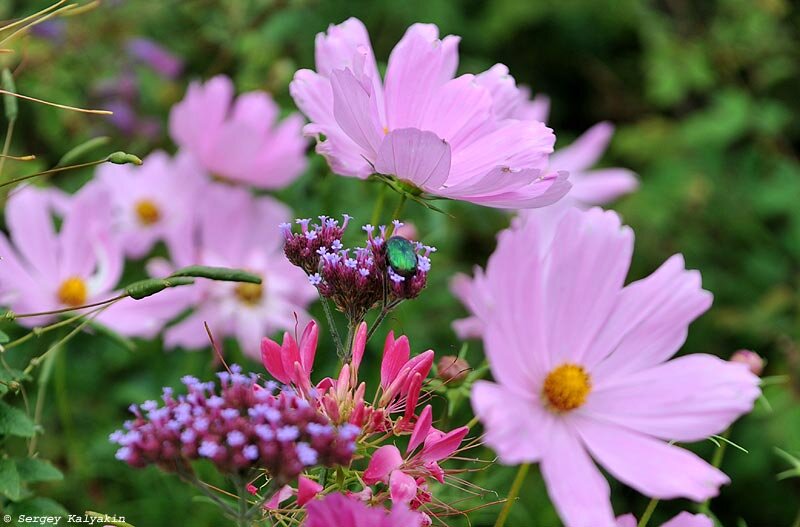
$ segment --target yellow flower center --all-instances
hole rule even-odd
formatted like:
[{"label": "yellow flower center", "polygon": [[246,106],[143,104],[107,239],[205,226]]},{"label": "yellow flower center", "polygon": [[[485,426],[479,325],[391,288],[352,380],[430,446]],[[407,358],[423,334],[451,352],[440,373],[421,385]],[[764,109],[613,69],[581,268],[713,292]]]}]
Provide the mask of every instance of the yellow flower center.
[{"label": "yellow flower center", "polygon": [[160,211],[156,204],[149,200],[145,199],[140,201],[136,204],[135,209],[139,222],[143,225],[148,226],[158,222],[161,216]]},{"label": "yellow flower center", "polygon": [[543,388],[543,394],[550,409],[557,412],[567,412],[582,406],[591,390],[591,379],[588,373],[580,366],[573,364],[564,364],[552,370],[546,377]]},{"label": "yellow flower center", "polygon": [[64,281],[59,288],[57,293],[59,301],[63,304],[70,307],[77,307],[85,304],[87,297],[87,289],[85,281],[78,277],[71,277],[64,280]]},{"label": "yellow flower center", "polygon": [[235,289],[235,292],[239,300],[243,303],[250,306],[256,305],[260,303],[263,291],[263,280],[261,284],[247,283],[243,282],[238,284]]}]

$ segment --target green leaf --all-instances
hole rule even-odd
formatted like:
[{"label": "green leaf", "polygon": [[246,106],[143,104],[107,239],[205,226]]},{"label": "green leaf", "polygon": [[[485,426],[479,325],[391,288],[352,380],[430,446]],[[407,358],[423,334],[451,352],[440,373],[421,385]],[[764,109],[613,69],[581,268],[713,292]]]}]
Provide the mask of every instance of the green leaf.
[{"label": "green leaf", "polygon": [[64,154],[57,164],[56,167],[66,166],[80,160],[88,153],[95,149],[105,145],[110,141],[110,138],[105,136],[99,136],[91,139],[73,148]]},{"label": "green leaf", "polygon": [[96,518],[101,521],[96,523],[100,523],[117,527],[134,527],[134,526],[124,521],[114,521],[115,517],[113,516],[100,513],[93,511],[85,511],[86,516],[92,518]]},{"label": "green leaf", "polygon": [[63,479],[62,473],[48,461],[40,459],[28,458],[16,459],[16,468],[21,480],[25,482],[57,481]]},{"label": "green leaf", "polygon": [[182,268],[170,275],[176,277],[186,276],[189,277],[199,277],[222,281],[244,282],[257,284],[261,284],[262,280],[259,276],[239,269],[195,265]]},{"label": "green leaf", "polygon": [[10,341],[10,337],[4,331],[0,330],[0,344],[5,344],[9,342]]},{"label": "green leaf", "polygon": [[0,436],[5,435],[10,435],[22,437],[32,437],[36,432],[36,427],[33,421],[22,411],[7,404],[0,400]]},{"label": "green leaf", "polygon": [[0,494],[3,494],[13,501],[20,499],[22,492],[22,482],[13,459],[2,459],[0,462]]}]

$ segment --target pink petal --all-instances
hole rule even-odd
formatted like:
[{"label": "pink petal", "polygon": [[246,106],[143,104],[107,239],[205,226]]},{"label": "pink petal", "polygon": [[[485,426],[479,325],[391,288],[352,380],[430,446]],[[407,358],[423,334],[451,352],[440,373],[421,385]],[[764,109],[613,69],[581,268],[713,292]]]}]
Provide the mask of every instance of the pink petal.
[{"label": "pink petal", "polygon": [[354,380],[356,380],[358,376],[358,370],[365,351],[367,332],[367,326],[365,322],[362,322],[359,326],[356,332],[353,343],[351,356],[352,356],[351,364]]},{"label": "pink petal", "polygon": [[492,117],[492,98],[489,90],[477,83],[473,75],[463,75],[455,79],[449,80],[436,90],[428,104],[421,123],[417,128],[433,132],[437,136],[448,143],[455,150],[468,143],[480,134],[490,132],[496,125]]},{"label": "pink petal", "polygon": [[714,527],[714,523],[712,519],[702,514],[693,514],[686,512],[682,512],[662,525],[661,527]]},{"label": "pink petal", "polygon": [[323,490],[323,486],[319,484],[319,483],[304,476],[298,476],[297,504],[301,507],[313,499]]},{"label": "pink petal", "polygon": [[[477,381],[473,387],[471,397],[473,410],[484,426],[486,444],[494,450],[502,463],[510,465],[538,461],[549,446],[550,431],[554,425],[553,414],[543,409],[538,401],[535,401],[535,394],[530,394],[530,399],[524,399],[500,385],[486,381]],[[526,437],[525,441],[520,441],[519,437]]]},{"label": "pink petal", "polygon": [[749,372],[748,367],[703,354],[695,354],[675,359],[663,364],[607,382],[600,380],[589,398],[584,410],[593,417],[667,440],[675,440],[684,442],[701,440],[725,430],[739,417],[751,411],[755,400],[760,395],[759,378]]},{"label": "pink petal", "polygon": [[300,340],[299,352],[300,362],[306,375],[308,375],[312,372],[317,348],[319,333],[319,326],[312,320],[306,327]]},{"label": "pink petal", "polygon": [[376,171],[382,174],[393,175],[401,180],[408,181],[421,188],[434,192],[441,187],[447,179],[450,169],[450,145],[432,132],[424,132],[414,128],[396,129],[386,135],[381,144],[375,166]]},{"label": "pink petal", "polygon": [[417,484],[414,478],[406,474],[400,470],[394,470],[391,474],[389,482],[391,499],[395,503],[408,504],[416,497],[417,491]]},{"label": "pink petal", "polygon": [[403,336],[395,341],[393,333],[390,330],[386,340],[383,357],[381,365],[381,387],[385,389],[394,381],[398,373],[409,360],[410,352],[410,346],[407,337]]},{"label": "pink petal", "polygon": [[393,445],[384,445],[374,452],[363,477],[365,484],[372,485],[378,482],[388,482],[390,473],[399,468],[403,463],[403,458],[400,451]]},{"label": "pink petal", "polygon": [[617,522],[616,527],[637,527],[638,523],[634,515],[632,514],[628,514],[617,517]]},{"label": "pink petal", "polygon": [[47,194],[31,186],[26,186],[20,189],[15,190],[7,202],[5,214],[12,241],[29,268],[41,280],[51,276],[50,280],[59,276],[59,265],[57,260],[59,252],[57,244],[57,240]]},{"label": "pink petal", "polygon": [[261,344],[261,357],[263,365],[273,378],[283,383],[290,383],[289,377],[285,371],[281,357],[281,346],[267,337],[263,337]]},{"label": "pink petal", "polygon": [[549,307],[546,314],[548,330],[547,349],[553,360],[552,368],[567,362],[583,364],[585,355],[596,346],[593,341],[595,334],[604,328],[609,315],[615,307],[629,267],[633,250],[633,231],[627,226],[623,227],[617,213],[596,208],[588,211],[571,210],[567,212],[557,228],[556,237],[559,241],[553,245],[548,263],[549,275],[545,277],[544,304]]},{"label": "pink petal", "polygon": [[469,428],[465,426],[453,430],[442,437],[437,439],[426,438],[424,446],[420,454],[420,458],[424,461],[439,461],[450,457],[457,451],[464,438],[469,432]]},{"label": "pink petal", "polygon": [[430,431],[432,424],[432,405],[427,405],[420,414],[413,430],[406,452],[409,453],[413,452],[425,439]]},{"label": "pink petal", "polygon": [[375,161],[382,138],[381,127],[377,110],[376,102],[373,96],[371,85],[358,80],[349,69],[332,71],[331,84],[333,92],[333,108],[336,121],[344,132],[360,147],[368,160]]},{"label": "pink petal", "polygon": [[609,168],[589,171],[579,175],[573,173],[571,180],[573,187],[569,195],[569,199],[576,200],[584,204],[593,205],[600,205],[608,203],[626,194],[633,192],[638,188],[639,184],[636,174],[625,168]]},{"label": "pink petal", "polygon": [[587,364],[598,378],[621,376],[658,364],[670,358],[682,345],[686,338],[689,324],[711,306],[712,294],[701,289],[701,277],[697,271],[685,271],[682,255],[675,255],[665,262],[659,269],[649,276],[625,287],[613,312],[595,338],[591,353],[586,356]]},{"label": "pink petal", "polygon": [[614,126],[608,122],[602,122],[593,126],[567,147],[560,148],[550,157],[550,166],[557,170],[564,170],[570,172],[579,172],[587,170],[599,161],[606,149],[614,132]]},{"label": "pink petal", "polygon": [[549,448],[541,462],[540,468],[550,497],[566,527],[615,527],[616,523],[610,501],[610,489],[608,483],[594,464],[575,434],[562,423],[553,428]]},{"label": "pink petal", "polygon": [[385,97],[387,124],[390,129],[395,129],[411,127],[420,129],[427,104],[441,85],[453,77],[456,67],[458,38],[449,36],[442,40],[438,40],[438,30],[435,25],[415,24],[410,26],[403,37],[393,50],[389,59],[385,79]]},{"label": "pink petal", "polygon": [[648,496],[661,499],[688,498],[698,502],[715,497],[719,492],[719,487],[730,482],[727,476],[691,452],[666,443],[615,425],[603,423],[593,418],[576,419],[576,428],[587,447],[600,464],[619,480]]},{"label": "pink petal", "polygon": [[280,504],[291,497],[293,493],[293,489],[289,485],[285,485],[274,494],[272,496],[264,505],[264,509],[271,510],[278,509],[280,506]]}]

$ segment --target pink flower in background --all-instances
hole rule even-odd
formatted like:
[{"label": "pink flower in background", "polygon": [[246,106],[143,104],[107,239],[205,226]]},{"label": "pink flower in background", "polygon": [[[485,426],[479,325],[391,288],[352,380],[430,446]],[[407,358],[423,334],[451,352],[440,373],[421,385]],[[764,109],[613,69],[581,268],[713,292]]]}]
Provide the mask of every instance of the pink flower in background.
[{"label": "pink flower in background", "polygon": [[307,144],[301,133],[302,117],[295,113],[278,122],[279,107],[266,92],[246,92],[234,100],[234,87],[230,79],[224,76],[217,76],[203,84],[195,82],[190,85],[184,99],[172,108],[169,121],[170,133],[174,141],[184,150],[192,154],[211,175],[260,188],[275,189],[287,186],[301,174],[306,165],[305,151]]},{"label": "pink flower in background", "polygon": [[[217,338],[232,336],[237,338],[242,349],[252,357],[260,357],[259,345],[262,337],[279,330],[294,331],[299,318],[300,328],[310,319],[305,309],[317,295],[315,288],[310,285],[304,273],[286,260],[282,251],[283,238],[277,225],[290,218],[289,208],[270,197],[255,198],[245,189],[221,185],[214,185],[207,188],[196,206],[199,215],[194,231],[181,237],[183,244],[171,246],[172,261],[177,268],[193,264],[241,268],[260,275],[263,281],[261,285],[200,280],[193,288],[184,292],[185,307],[194,307],[194,313],[166,331],[165,342],[168,347],[200,348],[208,345],[208,338],[203,323],[207,322]],[[149,268],[156,275],[168,274],[171,268],[156,260]]]},{"label": "pink flower in background", "polygon": [[383,84],[378,72],[366,29],[359,20],[352,18],[316,37],[316,71],[299,70],[289,88],[295,102],[311,121],[304,129],[306,135],[317,137],[317,152],[326,157],[333,171],[339,174],[364,178],[375,172],[394,177],[432,195],[503,208],[529,208],[549,205],[563,196],[569,188],[565,173],[549,173],[547,160],[555,141],[554,133],[541,122],[513,119],[495,115],[492,92],[469,74],[454,78],[458,60],[458,37],[448,36],[440,40],[437,26],[429,24],[413,24],[392,52]]},{"label": "pink flower in background", "polygon": [[302,526],[307,527],[422,527],[424,517],[421,513],[413,512],[402,506],[396,506],[390,512],[380,507],[370,507],[358,499],[337,493],[326,495],[323,499],[312,501],[306,507],[308,516]]},{"label": "pink flower in background", "polygon": [[[98,185],[88,185],[68,201],[53,191],[29,186],[15,191],[6,206],[6,221],[10,231],[12,245],[4,234],[0,234],[0,301],[16,313],[31,313],[76,307],[113,298],[120,293],[114,289],[122,273],[123,257],[121,247],[110,231],[111,219],[111,204],[108,193]],[[166,321],[177,313],[169,291],[140,301],[126,299],[108,308],[97,317],[98,321],[125,335],[149,337],[157,333]],[[17,319],[19,323],[27,327],[42,325],[54,321],[55,315]],[[57,233],[53,222],[56,211],[63,215],[61,229]]]},{"label": "pink flower in background", "polygon": [[111,198],[114,231],[127,255],[134,258],[140,258],[146,255],[158,241],[165,241],[168,245],[177,242],[174,237],[185,235],[184,224],[191,221],[195,212],[196,201],[204,183],[201,172],[189,155],[182,155],[172,158],[162,151],[156,151],[148,156],[141,166],[106,164],[97,169],[96,178]]},{"label": "pink flower in background", "polygon": [[759,380],[744,366],[701,353],[670,360],[684,342],[689,324],[711,306],[711,294],[701,289],[699,272],[685,270],[682,256],[673,256],[650,276],[624,287],[633,249],[633,234],[613,212],[572,210],[567,212],[550,237],[534,221],[503,234],[504,250],[495,263],[504,272],[488,277],[494,300],[484,322],[484,344],[495,382],[478,381],[473,388],[472,405],[486,429],[485,441],[505,464],[539,462],[550,496],[567,527],[615,527],[609,496],[609,486],[593,459],[620,481],[649,496],[662,499],[685,498],[700,502],[716,495],[720,486],[729,482],[727,476],[692,453],[666,441],[692,442],[723,432],[737,418],[750,410],[759,394]]},{"label": "pink flower in background", "polygon": [[[612,168],[592,169],[605,151],[613,134],[614,126],[607,122],[602,122],[592,127],[568,146],[559,148],[550,156],[549,165],[551,170],[569,172],[572,188],[564,199],[560,200],[557,207],[561,212],[574,205],[588,206],[604,204],[633,191],[639,186],[636,176],[632,171],[622,168]],[[549,111],[549,98],[539,95],[530,101],[530,89],[518,86],[505,65],[497,64],[476,77],[476,82],[491,92],[494,105],[494,112],[498,117],[541,122],[547,122]],[[553,213],[553,206],[546,209],[548,214]]]},{"label": "pink flower in background", "polygon": [[[662,527],[714,527],[714,523],[709,517],[702,514],[692,514],[687,512],[683,512],[660,526]],[[637,520],[631,513],[623,516],[618,517],[616,527],[637,527]]]},{"label": "pink flower in background", "polygon": [[181,59],[154,41],[146,38],[139,37],[129,40],[127,44],[127,52],[133,57],[146,64],[156,72],[165,77],[172,79],[176,78],[181,72],[183,68],[183,63]]}]

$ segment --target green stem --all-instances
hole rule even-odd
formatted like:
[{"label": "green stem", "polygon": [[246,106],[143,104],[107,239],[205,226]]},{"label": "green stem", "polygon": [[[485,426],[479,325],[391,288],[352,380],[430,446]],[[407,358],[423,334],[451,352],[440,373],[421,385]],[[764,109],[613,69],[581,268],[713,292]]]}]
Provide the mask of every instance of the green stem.
[{"label": "green stem", "polygon": [[130,296],[126,293],[121,295],[101,301],[90,304],[47,311],[21,314],[17,314],[10,311],[5,314],[6,318],[13,319],[60,314],[74,311],[109,305],[117,301]]},{"label": "green stem", "polygon": [[399,201],[397,205],[392,214],[391,220],[400,219],[400,215],[403,209],[407,199],[406,193],[402,193]]},{"label": "green stem", "polygon": [[340,358],[344,359],[346,351],[343,348],[343,344],[334,320],[333,315],[328,300],[320,294],[320,300],[330,328],[331,334],[333,335],[337,349],[337,353]]},{"label": "green stem", "polygon": [[3,147],[2,152],[2,157],[0,157],[0,175],[1,177],[4,167],[5,161],[9,151],[10,147],[11,139],[13,135],[16,119],[10,119],[7,126],[7,130]]},{"label": "green stem", "polygon": [[659,502],[659,499],[653,498],[649,503],[642,516],[638,524],[638,527],[646,527],[654,512]]},{"label": "green stem", "polygon": [[387,185],[380,185],[380,189],[378,195],[373,211],[371,219],[371,225],[379,225],[381,217],[386,199]]},{"label": "green stem", "polygon": [[[729,438],[731,429],[729,428],[719,436],[724,440],[719,441],[719,446],[713,455],[711,463],[714,468],[720,468],[726,452],[728,443],[727,440]],[[709,513],[711,500],[707,499],[698,507],[698,511],[705,514]]]},{"label": "green stem", "polygon": [[98,165],[107,162],[109,158],[104,158],[104,159],[73,165],[55,168],[20,177],[4,182],[0,183],[0,188],[15,184],[32,178],[56,173],[69,170]]},{"label": "green stem", "polygon": [[495,527],[503,527],[518,496],[530,468],[530,463],[525,463],[520,465],[510,490],[503,508],[500,513],[495,523]]}]

